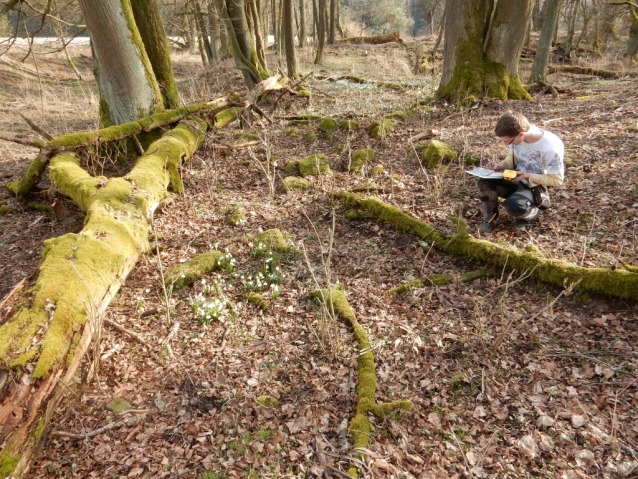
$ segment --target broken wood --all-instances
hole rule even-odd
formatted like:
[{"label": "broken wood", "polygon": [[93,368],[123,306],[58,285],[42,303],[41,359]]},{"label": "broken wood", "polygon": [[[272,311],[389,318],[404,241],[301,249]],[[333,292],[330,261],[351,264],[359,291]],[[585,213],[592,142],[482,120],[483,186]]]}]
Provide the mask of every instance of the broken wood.
[{"label": "broken wood", "polygon": [[0,468],[7,475],[22,477],[27,473],[48,432],[47,426],[59,401],[72,389],[76,372],[98,331],[104,312],[143,252],[149,250],[148,229],[155,209],[166,195],[169,183],[176,192],[182,188],[179,172],[182,162],[190,158],[203,141],[208,123],[195,115],[183,121],[152,144],[125,177],[113,178],[93,177],[80,167],[78,158],[72,153],[57,154],[50,159],[50,180],[57,189],[77,202],[87,213],[85,225],[79,234],[70,233],[47,241],[39,274],[30,303],[0,328],[0,363],[5,370],[14,369],[14,379],[9,378],[0,408],[0,444],[4,445]]},{"label": "broken wood", "polygon": [[338,41],[338,43],[366,44],[373,44],[375,45],[396,42],[404,45],[404,41],[400,37],[399,31],[388,34],[373,36],[366,36],[346,38]]}]

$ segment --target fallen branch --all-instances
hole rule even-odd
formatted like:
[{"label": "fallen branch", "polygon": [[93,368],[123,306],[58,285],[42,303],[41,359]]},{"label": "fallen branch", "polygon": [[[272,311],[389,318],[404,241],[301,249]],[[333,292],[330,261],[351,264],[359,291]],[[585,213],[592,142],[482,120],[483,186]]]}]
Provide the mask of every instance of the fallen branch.
[{"label": "fallen branch", "polygon": [[136,333],[127,329],[116,322],[111,320],[107,318],[103,318],[104,324],[105,324],[123,333],[149,349],[152,350],[152,346],[143,338]]},{"label": "fallen branch", "polygon": [[20,115],[31,128],[42,136],[48,140],[52,140],[55,138],[37,125],[31,120],[22,114],[20,112]]},{"label": "fallen branch", "polygon": [[387,291],[387,294],[393,295],[413,289],[420,288],[431,285],[441,286],[450,284],[457,280],[460,282],[471,282],[477,279],[483,279],[495,277],[500,274],[494,270],[479,270],[463,273],[457,277],[447,274],[431,274],[426,276],[426,277],[413,280],[391,289]]},{"label": "fallen branch", "polygon": [[593,268],[581,267],[565,261],[545,257],[538,248],[530,244],[523,250],[513,247],[506,247],[487,241],[475,238],[470,235],[465,222],[458,218],[448,218],[457,225],[457,233],[449,235],[440,232],[430,225],[414,218],[398,208],[387,204],[377,198],[342,191],[333,195],[351,206],[368,212],[375,220],[389,223],[404,231],[409,232],[433,244],[440,249],[446,252],[487,262],[509,270],[531,271],[530,276],[534,279],[561,287],[580,281],[574,290],[588,292],[613,297],[638,300],[638,273],[628,271],[623,269]]},{"label": "fallen branch", "polygon": [[126,426],[137,425],[143,418],[143,416],[131,416],[123,420],[112,422],[102,427],[95,430],[80,434],[76,433],[71,433],[63,431],[52,431],[51,435],[66,437],[76,439],[87,439],[111,430]]},{"label": "fallen branch", "polygon": [[42,146],[42,142],[23,137],[22,135],[9,132],[0,132],[0,140],[7,141],[37,148]]},{"label": "fallen branch", "polygon": [[[332,311],[351,326],[354,335],[359,345],[358,370],[358,398],[355,416],[350,420],[349,430],[353,438],[353,449],[355,462],[362,461],[364,457],[364,451],[369,450],[373,428],[368,418],[368,414],[372,414],[382,419],[386,418],[395,411],[402,410],[406,411],[412,409],[413,405],[411,401],[396,401],[378,404],[375,399],[377,382],[376,371],[372,346],[364,329],[358,322],[343,292],[336,289],[325,289],[313,292],[310,296],[320,300]],[[357,467],[353,464],[348,470],[348,474],[352,477],[358,477]]]},{"label": "fallen branch", "polygon": [[584,75],[598,76],[599,77],[609,79],[616,79],[629,76],[630,77],[635,77],[636,73],[627,72],[623,73],[607,70],[595,69],[587,67],[583,67],[570,65],[559,66],[555,65],[556,66],[550,66],[547,71],[548,74],[555,73],[572,73]]},{"label": "fallen branch", "polygon": [[340,81],[349,81],[353,83],[362,84],[369,84],[400,91],[404,91],[404,87],[396,83],[381,81],[368,80],[354,75],[343,75],[334,77],[329,77],[316,75],[315,78],[321,80],[325,80],[333,82]]},{"label": "fallen branch", "polygon": [[389,34],[373,36],[368,36],[354,37],[342,39],[337,41],[337,43],[367,44],[372,44],[376,45],[381,44],[396,42],[404,45],[404,41],[400,37],[399,32],[394,32]]}]

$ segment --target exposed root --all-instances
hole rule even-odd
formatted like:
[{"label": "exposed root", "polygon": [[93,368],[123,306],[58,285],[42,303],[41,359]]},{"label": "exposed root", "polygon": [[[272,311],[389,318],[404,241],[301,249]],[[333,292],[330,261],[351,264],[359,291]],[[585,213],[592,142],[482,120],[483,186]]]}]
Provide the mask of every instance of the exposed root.
[{"label": "exposed root", "polygon": [[457,233],[449,235],[440,232],[430,225],[414,218],[400,209],[385,203],[378,198],[343,192],[333,195],[345,201],[349,207],[366,211],[373,216],[375,220],[389,223],[404,231],[409,232],[432,243],[440,249],[449,253],[484,261],[509,270],[528,271],[533,279],[563,287],[579,282],[574,290],[614,297],[619,297],[632,300],[638,300],[638,274],[624,269],[594,268],[580,267],[566,261],[547,258],[535,246],[530,244],[523,250],[513,247],[504,247],[485,240],[477,239],[470,235],[466,223],[460,218],[449,218],[457,227]]},{"label": "exposed root", "polygon": [[[364,451],[369,449],[373,427],[368,418],[370,413],[380,418],[385,418],[398,410],[411,410],[413,405],[411,401],[396,401],[378,404],[375,399],[377,381],[375,364],[371,345],[366,332],[358,322],[353,311],[348,303],[344,293],[336,289],[324,289],[311,293],[311,297],[320,299],[332,312],[350,325],[359,345],[360,352],[358,360],[358,399],[355,416],[350,421],[349,430],[353,438],[353,449],[355,458],[364,459]],[[353,465],[347,470],[351,477],[358,477],[357,466]]]}]

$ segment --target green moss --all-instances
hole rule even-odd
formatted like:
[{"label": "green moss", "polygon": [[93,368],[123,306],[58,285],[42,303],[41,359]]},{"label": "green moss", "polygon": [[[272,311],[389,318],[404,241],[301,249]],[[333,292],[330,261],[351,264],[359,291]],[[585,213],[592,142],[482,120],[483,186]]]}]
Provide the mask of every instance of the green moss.
[{"label": "green moss", "polygon": [[456,159],[458,155],[454,149],[448,144],[438,140],[430,140],[427,145],[422,154],[422,160],[428,168],[433,168],[442,163],[447,164]]},{"label": "green moss", "polygon": [[290,176],[283,179],[283,183],[284,189],[287,192],[295,190],[307,190],[312,187],[312,183],[306,179],[293,176]]},{"label": "green moss", "polygon": [[255,401],[263,407],[268,408],[274,409],[278,409],[280,407],[280,403],[279,400],[272,396],[267,395],[263,395],[255,398]]},{"label": "green moss", "polygon": [[132,408],[131,404],[123,398],[114,398],[106,404],[106,409],[115,413],[118,414],[128,410]]},{"label": "green moss", "polygon": [[235,132],[235,137],[248,140],[260,140],[260,138],[258,134],[247,132]]},{"label": "green moss", "polygon": [[237,119],[242,109],[241,107],[230,107],[232,108],[225,109],[216,114],[214,118],[214,124],[215,128],[219,129],[224,127],[228,125]]},{"label": "green moss", "polygon": [[236,226],[240,224],[247,214],[246,209],[240,205],[230,204],[224,208],[223,213],[226,217],[226,223],[232,226]]},{"label": "green moss", "polygon": [[30,203],[29,206],[34,209],[38,211],[45,212],[49,212],[53,211],[53,207],[52,206],[48,204]]},{"label": "green moss", "polygon": [[7,215],[13,211],[13,210],[11,207],[2,205],[4,206],[0,206],[0,216],[4,216]]},{"label": "green moss", "polygon": [[363,209],[371,213],[377,221],[383,221],[394,225],[403,231],[410,232],[421,238],[427,238],[443,251],[465,257],[470,257],[504,268],[521,272],[527,271],[533,279],[563,287],[576,283],[575,292],[586,292],[638,301],[638,274],[621,269],[593,268],[580,267],[566,261],[546,258],[537,248],[529,247],[524,250],[513,247],[504,247],[469,235],[467,227],[461,219],[456,218],[458,234],[444,235],[431,226],[412,217],[394,206],[386,204],[379,199],[342,192],[334,196],[344,199],[348,205]]},{"label": "green moss", "polygon": [[299,162],[299,170],[302,177],[324,174],[328,176],[332,176],[332,171],[330,167],[328,159],[325,155],[321,154],[312,155],[304,160]]},{"label": "green moss", "polygon": [[285,136],[292,137],[296,136],[300,133],[299,132],[297,128],[291,128],[284,130],[284,132],[283,132]]},{"label": "green moss", "polygon": [[337,130],[338,126],[337,122],[331,117],[325,117],[319,124],[317,128],[323,135],[326,139],[331,140],[333,139],[333,133]]},{"label": "green moss", "polygon": [[397,121],[389,118],[385,118],[382,122],[376,121],[369,126],[367,130],[370,137],[374,138],[383,139],[389,133],[396,122]]},{"label": "green moss", "polygon": [[565,157],[564,160],[564,162],[565,166],[574,167],[575,165],[574,161],[570,158]]},{"label": "green moss", "polygon": [[17,466],[20,459],[20,457],[12,454],[5,449],[0,454],[0,477],[10,477]]},{"label": "green moss", "polygon": [[338,122],[338,124],[339,128],[348,132],[354,132],[359,130],[360,129],[360,125],[356,121],[350,120],[342,120]]},{"label": "green moss", "polygon": [[362,170],[366,163],[373,160],[375,156],[375,152],[371,147],[366,149],[361,149],[357,150],[352,154],[349,171],[358,173]]},{"label": "green moss", "polygon": [[290,120],[290,123],[298,125],[308,125],[310,124],[310,120],[304,119],[297,119],[293,120]]},{"label": "green moss", "polygon": [[395,111],[386,115],[386,118],[394,119],[402,121],[404,121],[407,119],[407,115],[405,111]]},{"label": "green moss", "polygon": [[384,169],[383,165],[375,165],[375,166],[372,170],[372,175],[375,176],[381,175],[384,173]]},{"label": "green moss", "polygon": [[[449,284],[455,281],[455,279],[452,275],[446,274],[430,274],[423,278],[419,278],[405,283],[387,291],[387,294],[394,295],[413,289],[425,287],[433,285],[440,286]],[[482,279],[494,277],[499,274],[493,270],[479,270],[463,273],[456,279],[461,282],[471,282],[477,279]]]},{"label": "green moss", "polygon": [[6,187],[14,196],[21,198],[28,194],[37,184],[48,163],[42,155],[38,155],[30,164],[25,175],[22,179],[7,183]]},{"label": "green moss", "polygon": [[289,174],[290,175],[295,175],[299,174],[299,165],[300,161],[298,160],[293,160],[286,163],[286,164],[284,168],[285,173]]},{"label": "green moss", "polygon": [[307,98],[309,99],[311,96],[311,91],[307,88],[301,85],[296,88],[296,94],[298,97]]},{"label": "green moss", "polygon": [[316,142],[318,138],[315,132],[309,132],[305,134],[304,135],[304,139],[310,144],[314,143]]},{"label": "green moss", "polygon": [[269,312],[271,311],[271,305],[269,301],[258,294],[254,292],[247,292],[242,295],[242,298],[246,301],[257,306],[258,307],[263,310]]},{"label": "green moss", "polygon": [[255,242],[264,244],[271,251],[282,253],[290,253],[293,249],[290,243],[279,229],[271,229],[255,235],[254,238]]},{"label": "green moss", "polygon": [[206,253],[196,256],[187,262],[168,269],[164,274],[166,286],[178,289],[191,285],[197,280],[201,278],[205,275],[220,268],[219,261],[223,254],[221,251],[211,251]]}]

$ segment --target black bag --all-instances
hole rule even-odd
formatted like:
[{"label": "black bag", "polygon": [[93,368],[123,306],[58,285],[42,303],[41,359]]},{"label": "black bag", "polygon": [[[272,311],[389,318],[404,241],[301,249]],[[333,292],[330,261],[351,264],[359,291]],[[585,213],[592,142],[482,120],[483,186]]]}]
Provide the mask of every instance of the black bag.
[{"label": "black bag", "polygon": [[531,188],[531,189],[533,195],[534,205],[541,210],[547,210],[550,206],[550,199],[549,192],[547,187],[543,185],[538,185]]}]

